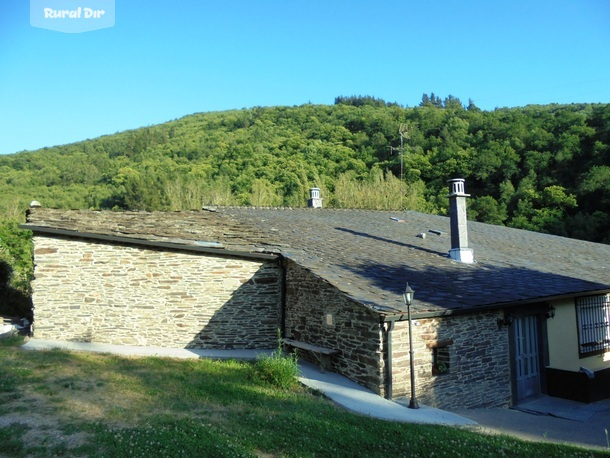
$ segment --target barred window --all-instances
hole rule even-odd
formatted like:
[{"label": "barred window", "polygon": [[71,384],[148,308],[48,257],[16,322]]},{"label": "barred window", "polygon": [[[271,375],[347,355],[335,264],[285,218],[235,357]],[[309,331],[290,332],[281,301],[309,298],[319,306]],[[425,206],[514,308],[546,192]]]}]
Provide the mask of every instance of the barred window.
[{"label": "barred window", "polygon": [[582,297],[576,299],[576,304],[579,347],[579,355],[581,358],[603,353],[604,352],[610,350],[610,295]]}]

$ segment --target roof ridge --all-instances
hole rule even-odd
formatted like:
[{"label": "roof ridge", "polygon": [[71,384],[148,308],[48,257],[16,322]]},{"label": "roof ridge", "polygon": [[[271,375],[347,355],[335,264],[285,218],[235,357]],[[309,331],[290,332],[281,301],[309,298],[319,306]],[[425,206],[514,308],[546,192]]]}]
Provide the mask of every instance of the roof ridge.
[{"label": "roof ridge", "polygon": [[389,213],[389,212],[406,213],[413,212],[413,210],[400,210],[378,209],[352,208],[342,208],[330,207],[320,208],[302,207],[280,206],[249,206],[245,205],[241,206],[237,205],[210,205],[208,206],[203,206],[201,209],[205,211],[230,210],[236,209],[241,210],[276,210],[280,211],[285,210],[293,210],[297,211],[301,210],[308,211],[344,212],[366,212]]}]

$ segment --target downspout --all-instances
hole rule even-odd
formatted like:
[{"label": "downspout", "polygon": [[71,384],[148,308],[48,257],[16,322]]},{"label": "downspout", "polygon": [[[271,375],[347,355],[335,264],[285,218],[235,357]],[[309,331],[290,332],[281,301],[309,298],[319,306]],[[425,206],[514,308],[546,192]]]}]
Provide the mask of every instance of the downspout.
[{"label": "downspout", "polygon": [[279,261],[279,265],[281,270],[281,281],[280,304],[280,334],[282,338],[286,338],[286,298],[287,282],[286,278],[287,266],[287,262],[285,258],[281,257]]},{"label": "downspout", "polygon": [[386,372],[387,381],[386,382],[386,399],[392,399],[393,395],[393,374],[392,369],[393,363],[392,356],[393,352],[392,343],[392,331],[394,330],[395,322],[394,320],[388,321],[383,321],[383,317],[381,325],[386,336],[386,340],[387,344],[386,349],[387,353],[386,364],[387,367]]}]

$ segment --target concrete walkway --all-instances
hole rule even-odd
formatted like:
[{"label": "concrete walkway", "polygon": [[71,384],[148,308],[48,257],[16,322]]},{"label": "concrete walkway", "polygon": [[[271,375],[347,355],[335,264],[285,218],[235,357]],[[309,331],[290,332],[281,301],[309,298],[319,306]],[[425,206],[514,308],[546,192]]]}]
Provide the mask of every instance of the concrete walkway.
[{"label": "concrete walkway", "polygon": [[462,410],[454,412],[477,421],[478,426],[473,429],[483,432],[513,436],[523,439],[539,442],[551,442],[600,449],[608,452],[610,448],[610,440],[608,434],[610,430],[610,399],[596,402],[591,404],[586,404],[554,397],[542,396],[536,399],[521,404],[513,408],[493,408]]},{"label": "concrete walkway", "polygon": [[[399,403],[382,398],[371,391],[336,373],[322,373],[317,366],[306,362],[299,363],[301,375],[299,379],[304,385],[319,391],[338,405],[356,413],[386,420],[415,423],[438,424],[460,426],[477,425],[475,421],[456,414],[425,406],[421,406],[417,409],[411,409]],[[60,341],[47,341],[36,339],[31,339],[21,347],[27,350],[38,350],[59,349],[71,351],[82,351],[115,354],[127,356],[150,356],[180,358],[202,358],[221,359],[254,360],[258,354],[270,354],[273,350],[210,350],[128,346],[104,344]]]},{"label": "concrete walkway", "polygon": [[300,365],[301,376],[299,380],[305,385],[320,392],[337,404],[353,412],[385,420],[415,423],[438,424],[459,426],[476,425],[476,422],[456,414],[421,405],[419,409],[411,409],[400,403],[388,400],[377,395],[347,378],[335,373],[322,373],[316,366],[303,361]]},{"label": "concrete walkway", "polygon": [[254,360],[258,354],[271,354],[273,350],[212,350],[192,349],[136,346],[64,341],[51,341],[36,339],[31,339],[21,347],[27,350],[43,350],[58,349],[70,351],[84,351],[89,352],[115,354],[127,356],[150,356],[189,359],[195,359],[204,358],[226,360]]}]

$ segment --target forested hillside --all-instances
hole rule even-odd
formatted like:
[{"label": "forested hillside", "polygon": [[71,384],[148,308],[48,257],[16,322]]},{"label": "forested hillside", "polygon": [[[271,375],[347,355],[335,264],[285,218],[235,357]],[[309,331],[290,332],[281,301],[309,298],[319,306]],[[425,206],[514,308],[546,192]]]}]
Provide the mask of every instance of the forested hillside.
[{"label": "forested hillside", "polygon": [[447,214],[447,179],[461,177],[467,180],[470,219],[606,243],[610,243],[610,104],[530,106],[482,112],[471,100],[467,105],[452,96],[442,99],[432,94],[424,95],[419,107],[407,108],[370,97],[338,97],[333,105],[306,105],[295,107],[259,107],[232,111],[195,114],[160,125],[128,131],[68,145],[0,157],[0,209],[3,217],[0,227],[0,260],[14,267],[13,282],[24,287],[32,267],[23,267],[22,242],[14,229],[32,199],[48,207],[135,209],[197,209],[204,205],[306,206],[309,187],[321,187],[326,207],[405,209]]}]

